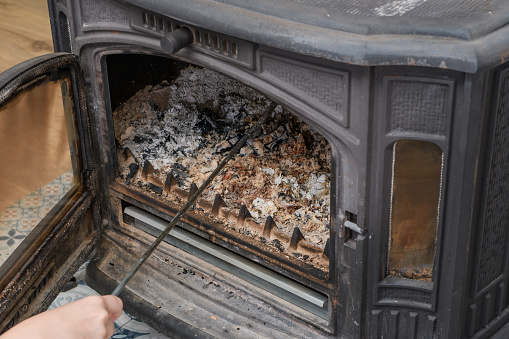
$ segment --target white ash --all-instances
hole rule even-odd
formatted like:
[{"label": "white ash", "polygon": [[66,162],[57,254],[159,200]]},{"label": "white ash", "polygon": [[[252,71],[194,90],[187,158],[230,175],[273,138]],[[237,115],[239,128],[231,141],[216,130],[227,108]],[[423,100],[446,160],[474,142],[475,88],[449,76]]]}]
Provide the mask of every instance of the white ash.
[{"label": "white ash", "polygon": [[251,207],[252,205],[251,213],[254,218],[266,218],[273,215],[278,211],[277,207],[273,201],[269,200],[265,201],[265,200],[260,198],[256,198],[252,203]]},{"label": "white ash", "polygon": [[[135,95],[127,105],[134,103],[137,107],[133,109],[121,109],[114,112],[115,132],[121,145],[129,148],[137,159],[149,160],[155,169],[167,170],[175,163],[181,163],[183,158],[196,157],[196,152],[199,147],[203,147],[203,133],[200,129],[200,124],[209,123],[213,129],[218,128],[204,112],[204,105],[220,110],[222,122],[231,124],[224,129],[230,131],[244,123],[244,117],[256,114],[260,108],[259,102],[266,103],[267,99],[248,87],[239,87],[237,82],[212,71],[192,68],[186,68],[171,85],[149,86]],[[162,96],[166,98],[165,104],[168,108],[163,111],[150,100],[150,96]],[[236,142],[236,138],[232,138],[232,143]]]},{"label": "white ash", "polygon": [[[182,187],[188,189],[191,183],[201,184],[243,134],[247,128],[268,105],[269,100],[259,93],[227,77],[206,69],[186,68],[172,84],[166,82],[154,87],[150,86],[139,92],[114,113],[115,134],[121,149],[128,146],[140,165],[147,159],[159,171],[163,182],[167,173],[172,171]],[[235,158],[230,161],[213,182],[210,189],[202,195],[211,201],[218,192],[227,204],[236,208],[245,203],[256,222],[263,224],[267,215],[273,217],[280,232],[291,235],[294,227],[299,227],[307,240],[322,248],[329,236],[330,174],[330,146],[322,136],[278,105],[273,116],[257,137],[247,143]]]}]

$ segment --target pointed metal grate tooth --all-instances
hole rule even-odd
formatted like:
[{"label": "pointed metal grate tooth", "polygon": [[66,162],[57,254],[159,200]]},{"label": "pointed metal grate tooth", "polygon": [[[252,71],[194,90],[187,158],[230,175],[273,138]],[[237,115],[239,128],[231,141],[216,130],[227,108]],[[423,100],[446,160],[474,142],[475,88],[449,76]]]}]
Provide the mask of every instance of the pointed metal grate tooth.
[{"label": "pointed metal grate tooth", "polygon": [[136,159],[134,155],[130,149],[128,148],[130,147],[125,147],[123,151],[124,159],[127,160],[130,158]]},{"label": "pointed metal grate tooth", "polygon": [[295,227],[289,244],[289,248],[293,250],[297,250],[298,243],[302,240],[304,239],[304,237],[298,227]]},{"label": "pointed metal grate tooth", "polygon": [[237,220],[237,225],[240,226],[244,226],[245,224],[246,219],[252,217],[249,211],[245,205],[241,205],[241,206]]},{"label": "pointed metal grate tooth", "polygon": [[168,194],[172,191],[173,187],[177,186],[178,184],[178,182],[171,172],[167,174],[166,179],[164,185],[163,193]]},{"label": "pointed metal grate tooth", "polygon": [[[190,199],[193,195],[198,189],[198,186],[193,182],[190,187],[188,195],[188,200],[190,200]],[[190,208],[191,210],[195,209],[196,205],[196,203],[194,203]]]},{"label": "pointed metal grate tooth", "polygon": [[263,230],[263,237],[270,239],[270,237],[272,230],[276,227],[276,223],[275,222],[271,216],[268,216],[265,223]]},{"label": "pointed metal grate tooth", "polygon": [[188,197],[189,199],[198,189],[198,185],[197,187],[196,183],[192,183],[189,190]]},{"label": "pointed metal grate tooth", "polygon": [[328,238],[326,242],[326,244],[323,252],[323,256],[328,257],[326,258],[330,258],[330,238]]},{"label": "pointed metal grate tooth", "polygon": [[151,163],[147,160],[146,159],[143,165],[142,176],[142,178],[146,181],[148,181],[149,177],[149,175],[155,172],[154,168]]},{"label": "pointed metal grate tooth", "polygon": [[218,217],[219,215],[220,209],[226,204],[220,194],[216,194],[211,211],[211,213],[213,216]]}]

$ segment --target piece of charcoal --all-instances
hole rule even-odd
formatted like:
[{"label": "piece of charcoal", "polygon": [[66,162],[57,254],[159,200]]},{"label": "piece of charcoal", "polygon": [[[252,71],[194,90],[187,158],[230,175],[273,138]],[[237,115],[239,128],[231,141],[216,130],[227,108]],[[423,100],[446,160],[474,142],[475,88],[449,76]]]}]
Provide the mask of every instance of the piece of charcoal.
[{"label": "piece of charcoal", "polygon": [[189,174],[189,169],[186,168],[186,167],[179,163],[174,163],[172,167],[173,168],[174,168],[187,174],[188,172]]},{"label": "piece of charcoal", "polygon": [[128,185],[132,179],[133,179],[137,172],[139,168],[139,165],[136,163],[131,163],[129,166],[129,172],[126,178],[126,184]]},{"label": "piece of charcoal", "polygon": [[284,247],[282,243],[277,239],[275,239],[271,241],[271,244],[276,247],[276,248],[282,252],[284,252]]},{"label": "piece of charcoal", "polygon": [[161,194],[163,191],[163,187],[158,186],[153,184],[149,182],[148,183],[148,187],[153,191],[156,193]]},{"label": "piece of charcoal", "polygon": [[189,176],[188,173],[181,171],[177,169],[172,169],[171,172],[174,176],[183,178],[187,178]]}]

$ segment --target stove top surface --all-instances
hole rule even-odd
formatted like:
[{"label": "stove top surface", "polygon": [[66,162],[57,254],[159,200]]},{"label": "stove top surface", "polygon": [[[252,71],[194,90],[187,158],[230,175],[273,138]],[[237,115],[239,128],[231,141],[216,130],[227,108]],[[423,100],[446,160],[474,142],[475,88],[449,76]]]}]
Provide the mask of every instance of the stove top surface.
[{"label": "stove top surface", "polygon": [[509,48],[506,37],[509,30],[509,3],[502,0],[483,1],[469,0],[372,0],[368,1],[352,0],[341,1],[323,0],[261,0],[254,2],[238,0],[204,0],[192,1],[170,0],[156,2],[144,0],[123,0],[124,3],[148,10],[153,13],[175,18],[186,23],[268,46],[331,60],[363,65],[417,65],[471,72],[505,62],[505,55],[509,55]]}]

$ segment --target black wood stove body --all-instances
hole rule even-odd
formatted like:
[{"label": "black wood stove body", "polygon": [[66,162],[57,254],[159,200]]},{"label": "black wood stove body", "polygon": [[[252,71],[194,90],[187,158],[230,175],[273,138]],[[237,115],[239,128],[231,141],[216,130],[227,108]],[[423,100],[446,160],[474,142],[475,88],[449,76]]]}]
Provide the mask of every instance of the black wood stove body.
[{"label": "black wood stove body", "polygon": [[[119,181],[112,110],[138,90],[171,77],[190,64],[222,73],[276,101],[322,134],[331,144],[330,237],[322,255],[329,267],[322,270],[282,254],[275,254],[240,236],[226,232],[219,224],[191,211],[183,219],[178,233],[162,244],[121,295],[128,311],[172,337],[257,338],[484,338],[509,336],[508,252],[509,214],[509,49],[509,5],[502,0],[483,1],[435,0],[377,0],[363,1],[294,0],[245,2],[237,0],[163,1],[125,0],[48,0],[56,54],[27,62],[5,73],[0,80],[0,98],[3,104],[40,74],[56,80],[62,73],[74,82],[65,92],[73,97],[77,186],[54,213],[56,219],[43,219],[45,229],[24,242],[23,254],[2,266],[1,322],[5,328],[47,307],[60,288],[94,249],[87,273],[87,282],[102,293],[109,294],[157,234],[157,226],[171,219],[178,209],[155,194],[137,192]],[[160,42],[182,27],[192,33],[192,43],[172,54]],[[304,248],[297,238],[283,246]]]}]

